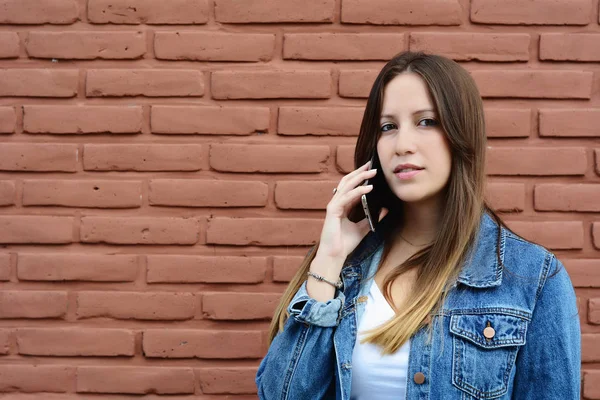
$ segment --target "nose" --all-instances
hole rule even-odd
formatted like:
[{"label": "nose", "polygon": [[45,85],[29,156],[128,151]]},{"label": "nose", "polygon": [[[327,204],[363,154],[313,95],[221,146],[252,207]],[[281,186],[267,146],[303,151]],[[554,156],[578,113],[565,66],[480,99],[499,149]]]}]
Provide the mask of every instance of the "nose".
[{"label": "nose", "polygon": [[395,143],[395,152],[400,155],[407,153],[414,153],[416,150],[416,133],[411,125],[412,124],[403,124],[402,128],[399,128]]}]

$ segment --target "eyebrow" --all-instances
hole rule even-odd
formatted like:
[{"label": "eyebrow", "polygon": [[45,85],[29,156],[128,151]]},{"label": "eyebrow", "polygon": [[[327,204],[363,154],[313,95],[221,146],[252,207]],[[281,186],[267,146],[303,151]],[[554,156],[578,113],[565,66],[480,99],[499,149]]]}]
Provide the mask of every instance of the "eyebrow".
[{"label": "eyebrow", "polygon": [[[413,115],[416,114],[422,114],[420,113],[430,112],[435,113],[435,110],[431,109],[422,109],[414,112]],[[392,118],[395,116],[391,114],[382,114],[380,118],[381,119],[388,118]]]}]

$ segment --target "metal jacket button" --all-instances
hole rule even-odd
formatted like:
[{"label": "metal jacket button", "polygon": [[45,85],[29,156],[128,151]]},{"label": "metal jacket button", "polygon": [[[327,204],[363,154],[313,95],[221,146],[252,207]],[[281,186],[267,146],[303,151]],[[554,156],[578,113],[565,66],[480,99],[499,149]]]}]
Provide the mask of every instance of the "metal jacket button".
[{"label": "metal jacket button", "polygon": [[413,378],[415,383],[419,384],[420,385],[424,383],[425,381],[425,376],[422,372],[418,372],[414,374]]},{"label": "metal jacket button", "polygon": [[489,340],[493,338],[495,334],[495,332],[494,328],[492,328],[490,323],[488,320],[487,325],[488,326],[484,329],[483,334],[485,337],[485,338]]}]

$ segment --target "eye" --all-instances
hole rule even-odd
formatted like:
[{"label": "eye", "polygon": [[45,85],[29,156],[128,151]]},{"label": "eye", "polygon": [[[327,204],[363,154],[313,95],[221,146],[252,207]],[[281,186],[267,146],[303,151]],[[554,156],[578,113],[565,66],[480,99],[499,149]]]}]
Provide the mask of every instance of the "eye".
[{"label": "eye", "polygon": [[384,124],[381,128],[381,131],[386,132],[389,130],[389,129],[385,129],[386,127],[390,127],[390,130],[391,128],[392,130],[394,126],[395,128],[395,124],[387,123],[388,124]]},{"label": "eye", "polygon": [[434,124],[432,125],[428,125],[431,126],[436,126],[438,124],[437,120],[436,120],[432,118],[423,118],[423,119],[419,121],[419,124],[421,124],[421,122],[425,121],[429,121]]}]

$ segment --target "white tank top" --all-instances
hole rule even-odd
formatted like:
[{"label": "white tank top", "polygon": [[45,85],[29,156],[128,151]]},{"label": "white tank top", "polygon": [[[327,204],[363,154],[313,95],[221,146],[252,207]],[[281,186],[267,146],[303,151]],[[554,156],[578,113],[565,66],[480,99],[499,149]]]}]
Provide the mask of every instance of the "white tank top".
[{"label": "white tank top", "polygon": [[361,332],[381,325],[394,316],[394,311],[374,281],[372,283],[364,311],[359,323],[356,340],[353,352],[351,393],[350,400],[368,400],[372,399],[385,400],[391,399],[396,400],[405,398],[410,340],[398,349],[394,354],[381,356],[379,347],[371,343],[360,344],[360,339],[365,336]]}]

